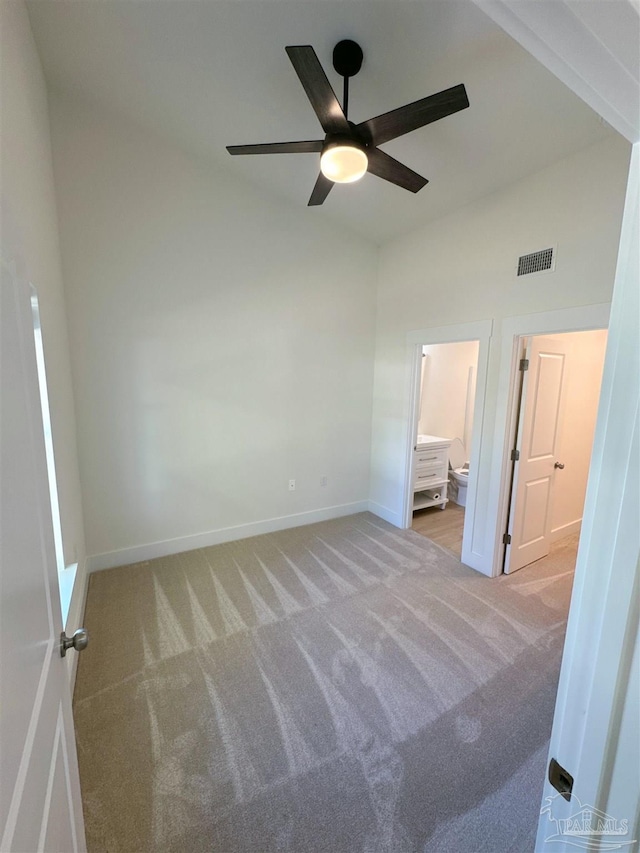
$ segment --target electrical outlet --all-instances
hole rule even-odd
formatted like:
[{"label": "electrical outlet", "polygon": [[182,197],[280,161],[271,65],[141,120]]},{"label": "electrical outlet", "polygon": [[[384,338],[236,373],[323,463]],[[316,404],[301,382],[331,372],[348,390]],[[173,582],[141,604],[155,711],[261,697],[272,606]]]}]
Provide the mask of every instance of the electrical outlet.
[{"label": "electrical outlet", "polygon": [[327,486],[328,479],[326,475],[325,475],[320,478],[320,485],[323,489],[324,488]]},{"label": "electrical outlet", "polygon": [[290,479],[289,482],[288,487],[290,491],[294,491],[296,488],[296,483],[295,479]]}]

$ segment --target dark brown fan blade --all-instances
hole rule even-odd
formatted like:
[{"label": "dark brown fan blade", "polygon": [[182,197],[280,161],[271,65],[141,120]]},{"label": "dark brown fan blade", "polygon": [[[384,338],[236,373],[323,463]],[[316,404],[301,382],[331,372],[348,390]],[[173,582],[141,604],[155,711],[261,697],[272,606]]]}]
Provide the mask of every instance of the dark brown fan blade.
[{"label": "dark brown fan blade", "polygon": [[356,127],[366,138],[370,138],[371,144],[379,145],[468,107],[469,103],[464,85],[460,84],[361,123]]},{"label": "dark brown fan blade", "polygon": [[428,180],[393,158],[380,149],[367,149],[369,172],[379,177],[414,193],[418,192],[427,184]]},{"label": "dark brown fan blade", "polygon": [[328,195],[335,183],[325,177],[322,172],[319,174],[307,206],[317,206],[322,204]]},{"label": "dark brown fan blade", "polygon": [[269,154],[292,153],[310,153],[321,152],[324,143],[321,139],[317,141],[283,142],[279,143],[227,146],[228,153],[234,155]]},{"label": "dark brown fan blade", "polygon": [[331,134],[340,133],[350,134],[350,128],[342,109],[312,46],[286,46],[286,51],[294,67],[324,131]]}]

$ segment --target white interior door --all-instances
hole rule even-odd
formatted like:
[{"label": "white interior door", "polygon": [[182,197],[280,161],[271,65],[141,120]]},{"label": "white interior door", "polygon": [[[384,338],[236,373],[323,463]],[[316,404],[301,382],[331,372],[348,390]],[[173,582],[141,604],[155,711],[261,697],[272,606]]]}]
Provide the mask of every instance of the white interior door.
[{"label": "white interior door", "polygon": [[37,374],[31,307],[31,288],[3,263],[0,311],[0,365],[2,394],[0,416],[0,699],[0,745],[1,767],[0,804],[0,850],[4,851],[84,851],[85,841],[67,665],[59,653],[62,625]]},{"label": "white interior door", "polygon": [[566,345],[553,338],[538,336],[529,339],[526,354],[529,364],[524,376],[517,444],[520,456],[515,463],[508,533],[511,538],[506,548],[505,573],[513,572],[549,554],[551,539],[551,514],[553,495],[553,486],[560,462],[557,457],[561,426],[567,362]]}]

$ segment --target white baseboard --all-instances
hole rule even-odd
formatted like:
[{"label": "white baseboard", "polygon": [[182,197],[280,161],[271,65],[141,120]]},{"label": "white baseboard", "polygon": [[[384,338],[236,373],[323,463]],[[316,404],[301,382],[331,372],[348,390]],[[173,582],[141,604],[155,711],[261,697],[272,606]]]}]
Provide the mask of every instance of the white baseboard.
[{"label": "white baseboard", "polygon": [[397,527],[403,529],[403,522],[401,514],[393,511],[388,508],[373,501],[368,501],[368,510],[373,514],[379,517]]},{"label": "white baseboard", "polygon": [[576,533],[580,534],[582,519],[580,518],[552,530],[550,536],[552,543],[567,536]]},{"label": "white baseboard", "polygon": [[274,518],[182,537],[175,538],[89,556],[87,560],[87,572],[92,572],[141,562],[187,551],[282,530],[328,520],[369,510],[369,502],[365,501],[333,506],[292,515]]}]

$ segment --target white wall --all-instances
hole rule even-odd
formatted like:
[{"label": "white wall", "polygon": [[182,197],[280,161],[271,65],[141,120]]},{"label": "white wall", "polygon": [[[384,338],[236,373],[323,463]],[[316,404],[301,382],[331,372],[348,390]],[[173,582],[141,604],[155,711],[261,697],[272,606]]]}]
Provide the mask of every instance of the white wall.
[{"label": "white wall", "polygon": [[[52,130],[80,440],[79,447],[88,550],[97,566],[116,564],[263,530],[253,525],[275,517],[282,528],[295,523],[294,514],[325,510],[329,515],[362,509],[368,497],[374,339],[376,251],[366,242],[327,224],[322,215],[270,201],[237,179],[193,159],[113,115],[63,97],[52,98]],[[297,479],[296,492],[288,491],[288,479]],[[320,488],[321,476],[328,476],[327,488]]]},{"label": "white wall", "polygon": [[[495,321],[488,371],[482,452],[493,437],[500,359],[499,321],[507,317],[604,302],[611,297],[630,148],[624,140],[614,137],[588,148],[447,217],[383,246],[380,252],[371,481],[372,506],[400,525],[411,377],[411,354],[406,342],[407,331],[487,319]],[[472,549],[488,561],[493,547],[493,531],[487,529],[491,466],[501,463],[485,451],[478,471],[477,504]],[[517,279],[515,272],[518,255],[557,244],[556,268],[554,273]]]},{"label": "white wall", "polygon": [[607,330],[594,330],[585,332],[548,336],[560,341],[567,349],[567,373],[563,391],[563,413],[557,459],[566,465],[563,470],[557,472],[554,482],[551,528],[552,538],[556,539],[578,530],[582,518],[597,414],[607,338]]},{"label": "white wall", "polygon": [[455,343],[427,345],[423,347],[423,367],[422,378],[421,411],[419,422],[419,433],[460,439],[470,453],[479,345],[476,340]]},{"label": "white wall", "polygon": [[2,112],[0,150],[2,159],[2,258],[9,263],[14,262],[19,276],[33,284],[38,292],[47,375],[65,563],[79,562],[78,589],[82,598],[85,549],[82,505],[76,447],[76,428],[58,234],[57,214],[52,164],[47,94],[43,75],[24,4],[20,2],[2,3],[0,98]]}]

